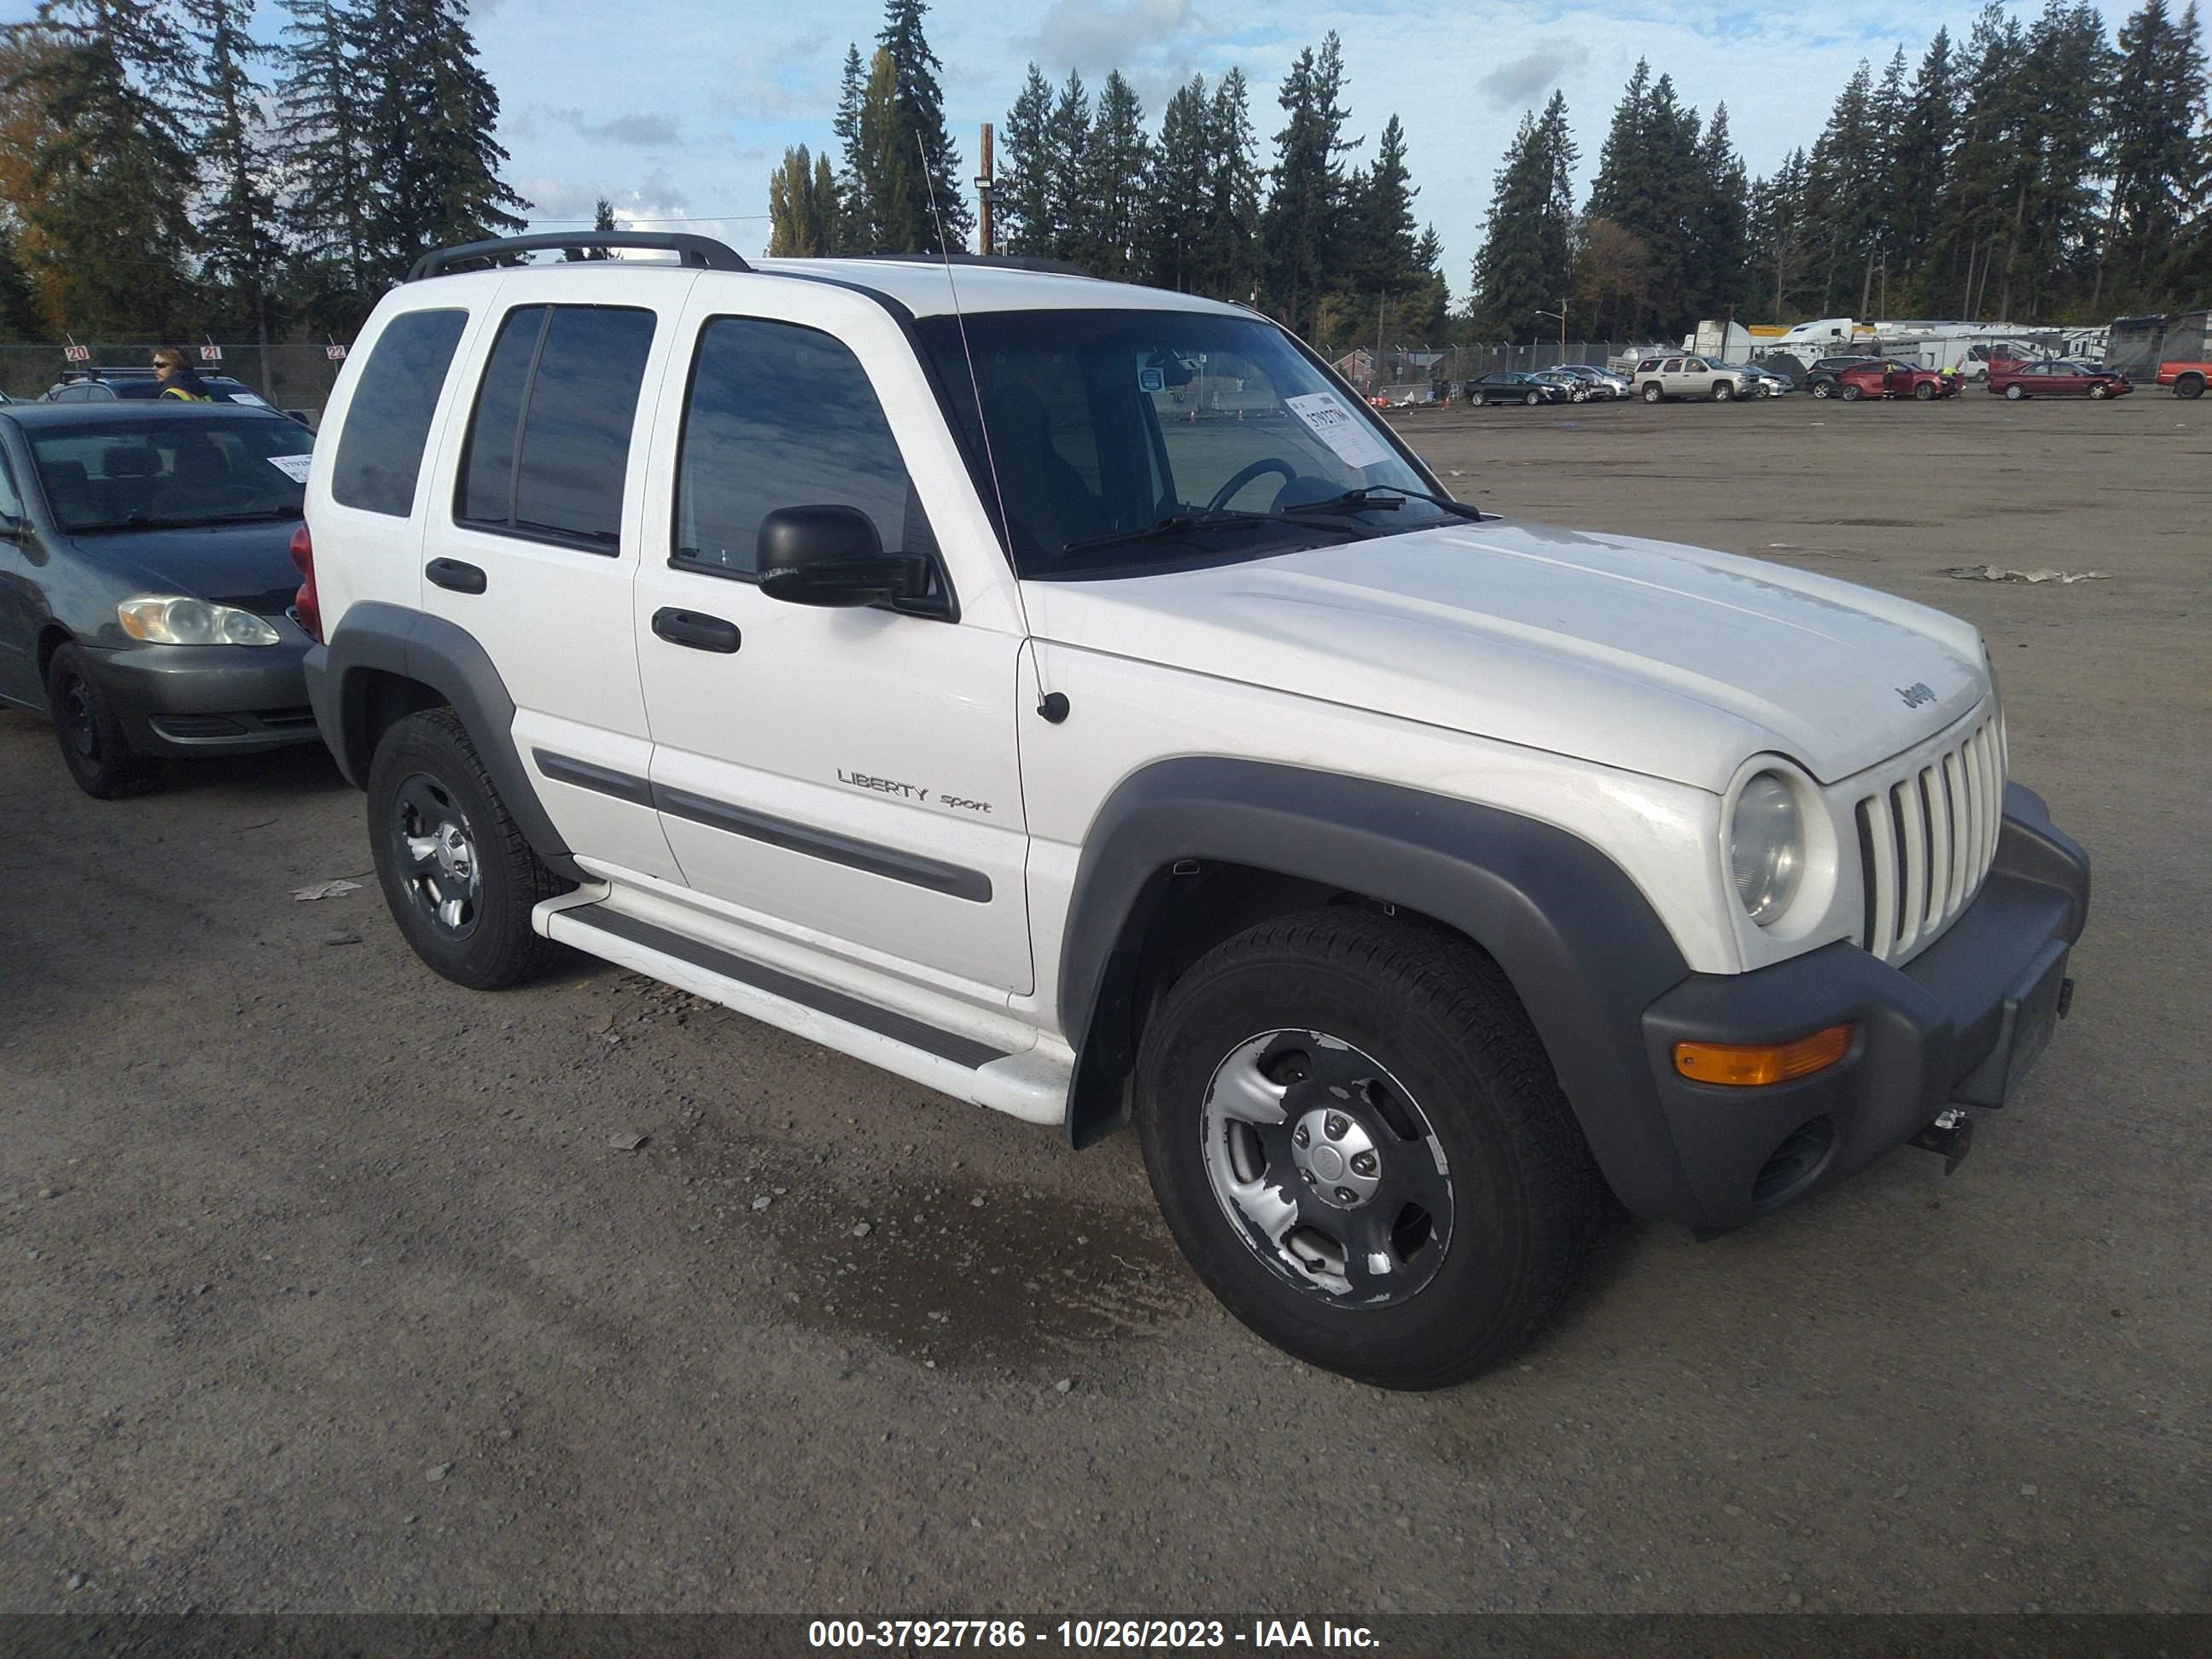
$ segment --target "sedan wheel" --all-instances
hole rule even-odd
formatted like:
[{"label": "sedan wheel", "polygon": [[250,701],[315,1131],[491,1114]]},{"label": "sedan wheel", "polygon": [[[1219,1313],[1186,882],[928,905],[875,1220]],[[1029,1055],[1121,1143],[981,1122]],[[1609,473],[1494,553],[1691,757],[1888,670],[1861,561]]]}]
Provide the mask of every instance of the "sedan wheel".
[{"label": "sedan wheel", "polygon": [[1863,395],[1861,389],[1855,384],[1846,382],[1842,384],[1838,389],[1838,395],[1843,401],[1852,402],[1860,400]]},{"label": "sedan wheel", "polygon": [[2025,388],[2015,383],[2004,387],[2004,396],[2009,400],[2018,401],[2026,398]]},{"label": "sedan wheel", "polygon": [[2109,388],[2102,383],[2093,384],[2089,389],[2088,395],[2093,399],[2106,399],[2109,395]]},{"label": "sedan wheel", "polygon": [[1542,400],[1541,396],[1538,392],[1531,391],[1524,395],[1522,401],[1527,407],[1536,407]]},{"label": "sedan wheel", "polygon": [[1923,381],[1916,386],[1913,392],[1913,396],[1917,400],[1925,402],[1933,400],[1936,395],[1936,387],[1933,382]]}]

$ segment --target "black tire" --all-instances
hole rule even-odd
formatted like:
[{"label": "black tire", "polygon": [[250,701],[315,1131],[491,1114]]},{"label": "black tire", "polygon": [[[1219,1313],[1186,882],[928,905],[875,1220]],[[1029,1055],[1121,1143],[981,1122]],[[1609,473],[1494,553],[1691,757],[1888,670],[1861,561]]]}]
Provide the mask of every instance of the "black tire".
[{"label": "black tire", "polygon": [[1735,394],[1732,384],[1724,380],[1714,382],[1710,395],[1713,402],[1732,402]]},{"label": "black tire", "polygon": [[1863,394],[1859,386],[1852,382],[1843,382],[1838,385],[1837,394],[1842,401],[1850,402],[1860,401]]},{"label": "black tire", "polygon": [[[459,716],[442,707],[412,714],[391,726],[379,743],[368,772],[368,823],[377,875],[392,915],[416,954],[436,973],[473,989],[501,989],[539,974],[560,955],[560,947],[532,931],[530,916],[537,903],[567,889],[538,858],[503,804]],[[410,843],[426,843],[432,851],[410,855]]]},{"label": "black tire", "polygon": [[1933,401],[1937,394],[1937,389],[1934,382],[1922,381],[1915,386],[1912,395],[1916,400],[1924,402]]},{"label": "black tire", "polygon": [[1642,395],[1644,401],[1650,404],[1657,404],[1662,401],[1665,394],[1662,386],[1657,382],[1648,382],[1643,388]]},{"label": "black tire", "polygon": [[74,781],[88,795],[100,799],[118,799],[146,793],[160,786],[159,763],[133,750],[112,705],[94,678],[84,649],[72,642],[59,646],[50,660],[45,678],[48,707],[63,758]]},{"label": "black tire", "polygon": [[2087,394],[2092,399],[2102,400],[2109,397],[2109,390],[2104,383],[2099,382],[2092,384]]},{"label": "black tire", "polygon": [[1524,395],[1522,401],[1526,406],[1534,407],[1542,402],[1541,394],[1533,390]]},{"label": "black tire", "polygon": [[1832,396],[1835,389],[1835,384],[1831,379],[1817,378],[1811,381],[1808,389],[1809,395],[1815,399],[1827,399]]},{"label": "black tire", "polygon": [[[1146,1032],[1135,1108],[1146,1169],[1164,1213],[1187,1259],[1227,1310],[1257,1334],[1302,1360],[1382,1388],[1428,1390],[1456,1383],[1489,1369],[1524,1346],[1583,1272],[1601,1217],[1604,1188],[1542,1048],[1504,974],[1461,939],[1426,927],[1344,908],[1311,912],[1261,924],[1218,946],[1172,987]],[[1251,1131],[1248,1149],[1229,1149],[1249,1128],[1224,1111],[1218,1149],[1207,1133],[1216,1084],[1233,1066],[1271,1064],[1254,1045],[1324,1033],[1314,1066],[1343,1062],[1371,1068],[1389,1087],[1354,1085],[1364,1109],[1386,1096],[1371,1145],[1382,1160],[1370,1215],[1358,1218],[1323,1197],[1329,1182],[1283,1182],[1304,1207],[1343,1228],[1337,1268],[1347,1257],[1370,1263],[1364,1285],[1387,1294],[1351,1305],[1350,1287],[1332,1291],[1292,1261],[1310,1230],[1280,1223],[1272,1252],[1217,1182],[1259,1149],[1261,1133],[1287,1148],[1293,1126],[1328,1115],[1334,1134],[1338,1102],[1352,1098],[1323,1070],[1281,1091],[1281,1121]],[[1370,1249],[1379,1228],[1393,1258],[1374,1277],[1375,1255],[1352,1255],[1364,1221]],[[1404,1202],[1402,1194],[1441,1190],[1441,1218]],[[1243,1191],[1266,1193],[1274,1166]],[[1428,1140],[1441,1147],[1448,1173],[1438,1173]]]},{"label": "black tire", "polygon": [[2179,377],[2174,386],[2175,396],[2185,399],[2193,400],[2202,397],[2206,388],[2206,378],[2201,374],[2189,374]]}]

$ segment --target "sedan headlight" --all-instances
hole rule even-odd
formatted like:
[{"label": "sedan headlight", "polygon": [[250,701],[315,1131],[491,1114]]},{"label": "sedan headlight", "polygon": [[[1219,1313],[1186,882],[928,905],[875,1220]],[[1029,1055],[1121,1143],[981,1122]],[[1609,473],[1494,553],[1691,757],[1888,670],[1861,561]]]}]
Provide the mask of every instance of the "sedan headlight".
[{"label": "sedan headlight", "polygon": [[142,596],[118,604],[118,617],[124,631],[133,639],[161,644],[268,646],[280,643],[280,635],[264,619],[249,611],[182,596]]},{"label": "sedan headlight", "polygon": [[1739,793],[1729,831],[1729,867],[1739,897],[1753,921],[1765,927],[1785,912],[1796,894],[1806,862],[1805,829],[1794,793],[1785,780],[1773,772],[1761,772],[1749,780]]}]

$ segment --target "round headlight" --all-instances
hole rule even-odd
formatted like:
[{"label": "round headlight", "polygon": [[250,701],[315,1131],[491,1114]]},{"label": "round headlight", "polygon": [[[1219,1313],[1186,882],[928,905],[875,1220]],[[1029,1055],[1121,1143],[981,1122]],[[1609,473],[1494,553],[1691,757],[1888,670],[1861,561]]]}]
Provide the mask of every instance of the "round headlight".
[{"label": "round headlight", "polygon": [[1764,926],[1780,917],[1795,896],[1805,863],[1804,829],[1793,791],[1784,779],[1773,773],[1760,773],[1747,782],[1738,797],[1729,834],[1729,867],[1739,897],[1753,921]]}]

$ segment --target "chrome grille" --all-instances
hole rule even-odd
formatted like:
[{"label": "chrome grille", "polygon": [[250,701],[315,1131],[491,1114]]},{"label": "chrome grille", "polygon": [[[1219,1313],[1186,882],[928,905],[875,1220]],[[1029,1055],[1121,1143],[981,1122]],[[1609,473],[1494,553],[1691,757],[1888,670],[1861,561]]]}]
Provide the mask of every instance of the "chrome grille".
[{"label": "chrome grille", "polygon": [[1932,756],[1923,756],[1857,802],[1856,810],[1865,910],[1857,943],[1886,962],[1901,961],[1940,933],[1977,893],[1994,856],[2002,817],[2005,758],[2001,716],[1992,715],[1954,747]]}]

